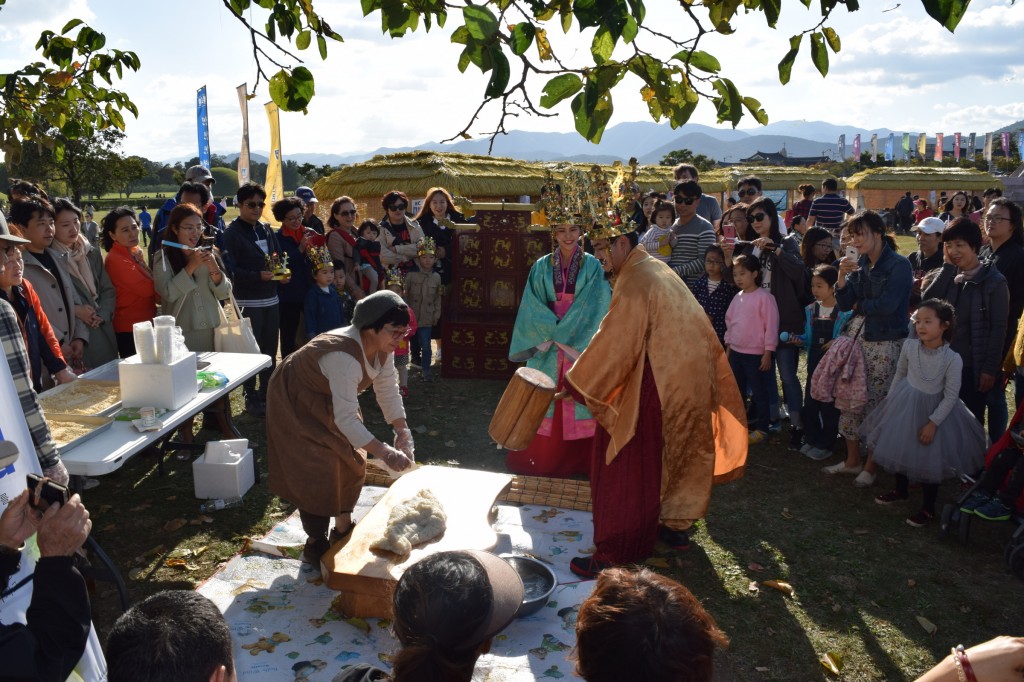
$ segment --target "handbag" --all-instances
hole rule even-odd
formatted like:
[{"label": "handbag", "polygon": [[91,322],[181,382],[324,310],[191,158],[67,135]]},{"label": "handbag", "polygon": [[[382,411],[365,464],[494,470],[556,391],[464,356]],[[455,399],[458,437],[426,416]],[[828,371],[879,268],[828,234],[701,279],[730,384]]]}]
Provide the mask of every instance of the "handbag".
[{"label": "handbag", "polygon": [[214,331],[214,347],[216,352],[256,354],[262,353],[253,334],[250,320],[242,316],[233,294],[229,294],[230,307],[233,312],[234,319],[229,320],[224,310],[224,306],[217,305],[222,322]]}]

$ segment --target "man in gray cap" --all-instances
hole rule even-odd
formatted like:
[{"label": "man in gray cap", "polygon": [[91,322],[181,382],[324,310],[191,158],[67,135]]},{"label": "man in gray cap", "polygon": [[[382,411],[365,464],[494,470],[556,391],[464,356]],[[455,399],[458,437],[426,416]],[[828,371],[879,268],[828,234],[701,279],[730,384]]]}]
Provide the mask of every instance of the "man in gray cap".
[{"label": "man in gray cap", "polygon": [[312,229],[321,235],[325,234],[325,228],[323,223],[316,214],[318,206],[318,200],[313,190],[307,186],[299,186],[295,192],[295,196],[299,198],[303,201],[304,205],[303,225]]}]

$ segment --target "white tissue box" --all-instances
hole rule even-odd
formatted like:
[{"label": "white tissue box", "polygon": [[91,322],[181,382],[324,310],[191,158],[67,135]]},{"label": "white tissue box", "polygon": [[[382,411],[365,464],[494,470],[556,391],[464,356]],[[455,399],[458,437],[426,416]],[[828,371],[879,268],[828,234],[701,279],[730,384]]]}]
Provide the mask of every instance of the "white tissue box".
[{"label": "white tissue box", "polygon": [[252,448],[248,448],[242,453],[228,451],[205,453],[192,463],[196,499],[219,499],[240,498],[254,485],[255,479]]},{"label": "white tissue box", "polygon": [[198,394],[196,353],[192,352],[186,355],[169,365],[155,364],[142,364],[138,355],[133,356],[120,362],[118,366],[122,403],[126,407],[142,407],[149,406],[174,410],[179,408],[194,398]]}]

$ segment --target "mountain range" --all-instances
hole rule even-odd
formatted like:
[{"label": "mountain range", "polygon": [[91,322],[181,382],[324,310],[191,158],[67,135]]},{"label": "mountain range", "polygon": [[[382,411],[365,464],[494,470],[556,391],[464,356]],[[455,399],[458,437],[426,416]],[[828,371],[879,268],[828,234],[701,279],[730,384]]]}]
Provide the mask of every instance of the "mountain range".
[{"label": "mountain range", "polygon": [[[846,156],[852,155],[854,136],[861,134],[861,151],[869,151],[871,135],[877,133],[879,153],[883,152],[889,133],[895,133],[898,148],[904,131],[881,129],[871,130],[816,121],[782,121],[751,129],[737,129],[690,124],[674,130],[666,123],[661,124],[650,121],[620,123],[606,130],[599,145],[588,142],[575,132],[560,133],[513,130],[495,140],[492,155],[532,161],[550,161],[561,160],[609,163],[634,156],[643,164],[657,164],[668,152],[683,149],[721,161],[734,163],[757,152],[778,152],[784,149],[789,156],[803,157],[838,156],[838,136],[846,135]],[[382,147],[369,152],[351,153],[314,153],[283,151],[285,160],[331,166],[363,162],[376,155],[415,150],[432,150],[487,155],[488,138],[480,138],[445,144],[431,142],[405,147]],[[252,151],[251,156],[254,161],[266,162],[269,155],[266,151]],[[994,132],[1017,131],[1024,127],[1023,120]],[[946,134],[943,147],[952,150],[953,134]],[[237,152],[216,152],[231,161],[237,158]],[[978,146],[982,143],[984,132],[978,132]],[[184,157],[167,162],[189,161]],[[918,132],[910,133],[915,141]]]}]

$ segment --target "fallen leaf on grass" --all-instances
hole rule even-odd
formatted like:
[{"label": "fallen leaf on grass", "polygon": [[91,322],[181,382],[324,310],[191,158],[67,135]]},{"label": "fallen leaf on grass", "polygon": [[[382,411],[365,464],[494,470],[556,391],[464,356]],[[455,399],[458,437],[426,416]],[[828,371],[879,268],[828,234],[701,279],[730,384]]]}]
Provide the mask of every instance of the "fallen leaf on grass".
[{"label": "fallen leaf on grass", "polygon": [[456,442],[453,440],[449,440],[444,442],[444,445],[451,448],[456,446]]},{"label": "fallen leaf on grass", "polygon": [[837,613],[841,611],[843,607],[839,604],[833,604],[832,609],[832,611]]},{"label": "fallen leaf on grass", "polygon": [[668,568],[669,566],[667,559],[659,557],[652,557],[645,560],[644,564],[648,566],[659,568]]},{"label": "fallen leaf on grass", "polygon": [[432,430],[427,432],[427,435],[431,437],[438,437],[440,434],[440,432],[436,430]]},{"label": "fallen leaf on grass", "polygon": [[750,581],[748,585],[748,591],[752,593],[759,593],[759,587],[757,581]]},{"label": "fallen leaf on grass", "polygon": [[97,530],[99,531],[96,532],[108,532],[116,529],[116,524],[111,523]]},{"label": "fallen leaf on grass", "polygon": [[795,518],[796,517],[792,514],[787,511],[789,510],[783,510],[781,514],[781,515],[784,519],[791,520]]},{"label": "fallen leaf on grass", "polygon": [[774,580],[768,580],[766,581],[762,581],[762,585],[772,588],[785,594],[790,597],[794,596],[794,588],[788,583],[784,581]]},{"label": "fallen leaf on grass", "polygon": [[429,429],[424,425],[419,425],[411,429],[420,434],[426,433]]},{"label": "fallen leaf on grass", "polygon": [[135,563],[143,563],[150,557],[163,552],[165,548],[163,544],[157,546],[152,548],[143,554],[134,558]]},{"label": "fallen leaf on grass", "polygon": [[960,605],[959,610],[963,613],[968,613],[971,611],[971,607],[964,605]]},{"label": "fallen leaf on grass", "polygon": [[163,530],[167,532],[172,532],[177,530],[185,526],[188,522],[183,518],[179,518],[171,520],[164,524]]},{"label": "fallen leaf on grass", "polygon": [[145,503],[132,508],[127,511],[132,512],[136,512],[143,511],[149,508],[152,505]]},{"label": "fallen leaf on grass", "polygon": [[128,578],[131,580],[136,580],[140,578],[143,572],[140,567],[135,567],[130,569],[128,573]]},{"label": "fallen leaf on grass", "polygon": [[190,566],[185,559],[172,557],[167,559],[164,563],[165,567],[178,569],[181,570],[196,570],[195,567]]},{"label": "fallen leaf on grass", "polygon": [[822,666],[828,671],[836,675],[839,675],[843,665],[843,660],[841,655],[833,652],[827,652],[820,657],[819,660]]},{"label": "fallen leaf on grass", "polygon": [[99,513],[104,513],[108,511],[112,508],[112,505],[106,504],[99,506]]},{"label": "fallen leaf on grass", "polygon": [[916,586],[916,580],[912,579],[908,579],[907,582],[907,586],[912,588]]},{"label": "fallen leaf on grass", "polygon": [[748,569],[752,571],[762,571],[766,569],[761,565],[757,563],[751,563],[748,565]]},{"label": "fallen leaf on grass", "polygon": [[172,495],[165,498],[167,502],[168,501],[172,502],[174,501],[178,498],[177,497],[176,495]]},{"label": "fallen leaf on grass", "polygon": [[936,625],[927,619],[921,616],[916,616],[916,620],[921,626],[928,634],[932,635],[936,633],[938,629]]},{"label": "fallen leaf on grass", "polygon": [[865,529],[854,529],[853,532],[856,535],[865,535],[869,534],[869,530]]},{"label": "fallen leaf on grass", "polygon": [[769,667],[755,667],[755,671],[764,673],[769,671]]}]

